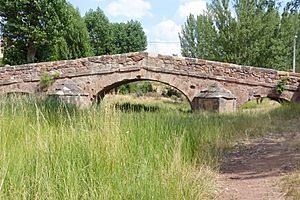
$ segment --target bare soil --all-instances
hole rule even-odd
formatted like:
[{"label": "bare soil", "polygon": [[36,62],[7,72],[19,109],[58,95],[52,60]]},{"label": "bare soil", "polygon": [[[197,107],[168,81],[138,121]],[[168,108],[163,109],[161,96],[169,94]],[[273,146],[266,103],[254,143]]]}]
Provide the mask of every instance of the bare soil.
[{"label": "bare soil", "polygon": [[291,142],[300,141],[300,132],[294,133],[269,134],[260,139],[251,140],[236,145],[233,151],[227,153],[221,164],[221,174],[220,178],[221,188],[221,193],[218,199],[229,200],[233,199],[244,200],[276,200],[287,199],[284,192],[281,188],[281,179],[287,174],[292,172],[298,168],[299,170],[300,162],[300,151],[291,145]]}]

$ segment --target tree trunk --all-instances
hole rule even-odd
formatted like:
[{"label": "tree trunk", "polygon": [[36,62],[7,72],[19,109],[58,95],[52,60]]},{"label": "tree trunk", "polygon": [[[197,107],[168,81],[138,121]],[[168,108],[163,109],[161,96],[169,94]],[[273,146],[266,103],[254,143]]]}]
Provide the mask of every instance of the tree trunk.
[{"label": "tree trunk", "polygon": [[27,54],[27,62],[29,63],[33,63],[35,60],[36,52],[36,48],[33,41],[29,41],[28,45]]}]

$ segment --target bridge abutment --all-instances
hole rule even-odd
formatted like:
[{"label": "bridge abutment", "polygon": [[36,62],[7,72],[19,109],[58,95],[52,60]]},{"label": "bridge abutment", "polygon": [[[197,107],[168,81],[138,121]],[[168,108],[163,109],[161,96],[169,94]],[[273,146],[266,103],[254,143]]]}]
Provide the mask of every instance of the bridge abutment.
[{"label": "bridge abutment", "polygon": [[214,84],[209,86],[203,90],[193,99],[192,104],[192,111],[211,112],[224,113],[235,112],[237,109],[237,105],[236,101],[237,99],[230,91],[225,89],[221,84],[216,83]]}]

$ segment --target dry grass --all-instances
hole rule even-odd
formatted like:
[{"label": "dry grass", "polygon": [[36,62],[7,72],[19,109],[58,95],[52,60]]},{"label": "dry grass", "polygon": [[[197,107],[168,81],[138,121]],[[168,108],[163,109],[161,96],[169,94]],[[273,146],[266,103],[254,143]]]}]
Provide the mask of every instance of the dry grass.
[{"label": "dry grass", "polygon": [[164,111],[149,113],[122,112],[114,109],[109,105],[82,110],[54,101],[26,98],[11,98],[0,98],[0,199],[214,199],[217,194],[217,176],[218,162],[228,148],[232,147],[238,139],[248,137],[260,135],[268,132],[273,123],[277,124],[292,117],[299,116],[299,107],[284,107],[269,113],[236,113],[227,115],[207,114],[194,114],[162,110]]},{"label": "dry grass", "polygon": [[300,171],[298,171],[286,176],[283,180],[283,190],[285,193],[285,197],[292,199],[299,200],[300,198]]}]

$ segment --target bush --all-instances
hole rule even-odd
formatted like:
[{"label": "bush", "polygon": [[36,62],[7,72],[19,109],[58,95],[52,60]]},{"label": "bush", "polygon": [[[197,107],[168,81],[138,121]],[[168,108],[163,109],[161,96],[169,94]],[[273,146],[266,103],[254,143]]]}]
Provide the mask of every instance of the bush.
[{"label": "bush", "polygon": [[165,87],[165,89],[162,93],[163,96],[168,97],[177,96],[175,97],[181,98],[182,96],[181,91],[180,93],[177,89],[170,87]]},{"label": "bush", "polygon": [[40,80],[40,85],[41,89],[44,89],[50,86],[54,83],[54,79],[51,75],[46,72],[44,72],[41,77]]},{"label": "bush", "polygon": [[140,86],[141,91],[144,93],[147,93],[155,91],[154,90],[151,83],[147,81],[145,82],[143,82]]},{"label": "bush", "polygon": [[133,93],[137,93],[140,97],[143,94],[150,93],[148,92],[153,92],[154,90],[151,83],[148,81],[144,81],[142,82],[138,82],[125,84],[120,86],[118,91],[119,91],[120,94],[125,95]]},{"label": "bush", "polygon": [[126,95],[130,93],[130,85],[128,84],[123,84],[125,85],[121,85],[118,90],[118,93],[124,95]]},{"label": "bush", "polygon": [[275,92],[279,95],[280,95],[286,90],[286,86],[288,78],[284,78],[280,80],[277,84],[275,88]]},{"label": "bush", "polygon": [[55,79],[59,77],[60,76],[59,72],[55,72],[51,74],[50,74],[46,72],[44,72],[41,77],[40,80],[40,84],[39,82],[40,87],[42,90],[47,88],[53,84]]}]

